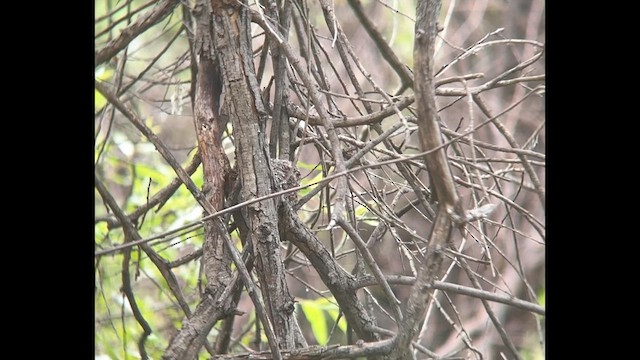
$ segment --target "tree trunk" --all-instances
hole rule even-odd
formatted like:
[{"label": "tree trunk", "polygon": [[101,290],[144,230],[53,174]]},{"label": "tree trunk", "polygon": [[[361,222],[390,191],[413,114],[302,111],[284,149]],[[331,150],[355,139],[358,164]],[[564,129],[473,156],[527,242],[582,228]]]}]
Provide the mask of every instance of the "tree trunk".
[{"label": "tree trunk", "polygon": [[[195,52],[198,58],[194,108],[196,133],[202,161],[204,174],[203,193],[206,199],[205,211],[210,214],[220,210],[224,207],[226,177],[230,174],[230,165],[221,143],[224,125],[219,112],[222,87],[221,80],[213,49],[211,19],[211,9],[206,0],[197,2],[193,11],[196,29],[196,37],[194,42]],[[181,331],[174,337],[162,359],[194,359],[198,353],[211,329],[219,319],[232,314],[236,304],[232,297],[224,298],[222,304],[215,304],[231,281],[231,259],[225,246],[223,238],[226,227],[217,217],[204,223],[204,242],[202,259],[204,266],[207,283],[202,301],[197,307],[192,317],[184,322]]]},{"label": "tree trunk", "polygon": [[[214,43],[224,82],[224,106],[233,126],[236,146],[236,165],[241,184],[241,202],[270,194],[272,190],[270,163],[267,144],[265,140],[266,115],[255,75],[250,44],[250,19],[244,7],[237,5],[227,5],[225,1],[213,1],[214,21]],[[251,243],[254,252],[256,269],[268,318],[276,336],[280,349],[289,349],[304,345],[304,341],[294,316],[294,299],[289,293],[285,277],[285,269],[280,256],[280,240],[278,232],[278,221],[276,209],[276,200],[272,199],[245,206],[241,212],[249,232],[240,235]]]},{"label": "tree trunk", "polygon": [[441,0],[422,0],[417,3],[414,48],[414,85],[417,107],[417,121],[419,129],[420,141],[423,151],[430,151],[425,158],[438,202],[438,209],[431,230],[423,264],[419,268],[415,283],[412,287],[405,312],[405,318],[394,341],[395,350],[390,359],[413,359],[410,343],[418,332],[425,316],[427,305],[431,297],[433,283],[440,274],[444,256],[443,249],[450,242],[453,228],[452,214],[462,215],[459,199],[441,136],[435,99],[434,72],[434,47],[437,31],[436,23],[441,5]]}]

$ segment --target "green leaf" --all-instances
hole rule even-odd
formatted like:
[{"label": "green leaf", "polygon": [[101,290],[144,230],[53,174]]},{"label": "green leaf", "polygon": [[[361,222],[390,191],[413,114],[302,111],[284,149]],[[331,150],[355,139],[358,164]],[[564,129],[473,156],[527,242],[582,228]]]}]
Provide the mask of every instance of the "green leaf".
[{"label": "green leaf", "polygon": [[114,70],[110,68],[103,66],[96,70],[94,75],[95,75],[96,80],[100,81],[104,81],[109,79],[113,76],[114,72]]},{"label": "green leaf", "polygon": [[[113,69],[108,68],[103,66],[97,69],[94,74],[96,80],[103,81],[107,80],[112,77],[114,73]],[[107,99],[98,92],[100,91],[94,90],[94,111],[97,112],[101,110],[107,103]]]},{"label": "green leaf", "polygon": [[[337,306],[330,304],[332,307],[326,310],[334,321],[339,318],[338,317],[340,313],[340,312]],[[338,327],[342,332],[346,334],[347,330],[347,324],[344,316],[342,316],[338,322]]]},{"label": "green leaf", "polygon": [[296,164],[297,167],[302,170],[314,170],[314,169],[320,172],[322,172],[322,165],[307,163],[302,161],[298,161]]},{"label": "green leaf", "polygon": [[[301,185],[305,185],[318,182],[319,181],[323,179],[323,175],[322,172],[318,172],[314,177],[310,179],[306,178],[301,179],[300,183]],[[302,197],[304,196],[317,186],[317,185],[313,186],[312,186],[304,188],[299,191],[299,196]]]},{"label": "green leaf", "polygon": [[[337,305],[333,302],[333,299],[320,298],[313,300],[303,300],[298,303],[310,324],[315,337],[318,344],[322,345],[326,345],[329,339],[327,323],[328,318],[335,322],[338,318],[340,311]],[[338,328],[345,334],[347,330],[347,324],[345,318],[342,316],[338,322]]]},{"label": "green leaf", "polygon": [[106,221],[102,221],[94,225],[94,237],[96,241],[96,244],[101,244],[104,238],[107,234],[109,232],[108,225]]},{"label": "green leaf", "polygon": [[[377,226],[379,221],[377,219],[368,209],[368,208],[362,205],[358,205],[355,210],[355,214],[356,218],[360,221],[362,221],[374,227]],[[371,207],[373,203],[373,201],[369,203],[370,208]]]},{"label": "green leaf", "polygon": [[97,90],[94,90],[94,111],[97,113],[99,111],[106,105],[107,101]]},{"label": "green leaf", "polygon": [[299,302],[299,306],[300,306],[307,320],[310,324],[317,343],[321,345],[325,345],[328,340],[328,331],[326,322],[325,315],[322,304],[319,303],[320,299],[316,300],[303,300]]},{"label": "green leaf", "polygon": [[[335,299],[319,298],[316,301],[321,307],[324,311],[326,311],[334,322],[337,320],[340,313],[339,307],[335,303]],[[338,328],[346,334],[347,328],[347,324],[345,319],[343,315],[338,323]]]}]

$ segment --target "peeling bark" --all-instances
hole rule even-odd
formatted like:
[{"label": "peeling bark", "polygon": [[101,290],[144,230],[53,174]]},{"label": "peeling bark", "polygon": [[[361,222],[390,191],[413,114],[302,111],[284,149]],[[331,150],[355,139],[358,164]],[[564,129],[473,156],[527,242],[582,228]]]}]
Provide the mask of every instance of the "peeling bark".
[{"label": "peeling bark", "polygon": [[[249,19],[245,9],[239,6],[228,5],[223,1],[214,1],[214,40],[216,52],[224,81],[225,107],[233,126],[236,145],[236,162],[241,184],[241,201],[270,194],[272,190],[271,172],[265,134],[266,115],[254,71],[250,48],[250,38]],[[293,298],[289,293],[279,247],[280,239],[277,229],[278,223],[275,200],[271,199],[246,206],[240,211],[249,232],[241,235],[251,242],[254,250],[255,264],[264,302],[270,322],[274,329],[280,349],[292,349],[304,343],[296,343],[296,339],[303,342],[303,337],[294,335],[301,333],[293,314],[294,306]]]},{"label": "peeling bark", "polygon": [[[195,129],[203,167],[204,178],[203,191],[206,201],[205,212],[212,213],[224,207],[225,191],[225,184],[230,171],[229,161],[225,153],[221,142],[224,125],[219,112],[222,87],[221,79],[213,50],[212,29],[210,23],[211,9],[207,0],[197,2],[193,11],[196,26],[195,51],[198,59],[194,106],[195,120]],[[231,283],[231,260],[223,238],[227,229],[218,218],[209,220],[204,223],[204,242],[202,259],[207,280],[207,284],[202,301],[198,305],[193,316],[185,321],[181,330],[173,339],[162,359],[192,359],[196,357],[211,329],[218,320],[232,313],[236,303],[232,297],[223,298],[222,304],[214,303]]]}]

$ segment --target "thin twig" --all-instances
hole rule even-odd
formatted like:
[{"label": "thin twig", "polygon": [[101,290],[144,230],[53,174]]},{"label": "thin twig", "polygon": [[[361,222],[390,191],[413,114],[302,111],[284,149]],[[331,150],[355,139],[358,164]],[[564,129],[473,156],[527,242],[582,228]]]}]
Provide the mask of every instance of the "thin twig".
[{"label": "thin twig", "polygon": [[116,54],[123,49],[134,39],[149,28],[163,19],[170,14],[180,1],[177,0],[163,0],[154,6],[154,8],[138,18],[135,22],[123,30],[118,38],[111,41],[103,48],[95,53],[95,65],[96,67],[112,58]]},{"label": "thin twig", "polygon": [[[181,180],[178,178],[174,178],[169,184],[159,191],[154,194],[145,204],[139,206],[127,216],[132,222],[136,222],[138,218],[142,216],[149,211],[154,206],[158,205],[157,212],[182,184]],[[193,175],[201,163],[199,151],[193,157],[191,162],[185,167],[186,174]],[[109,230],[110,230],[123,226],[116,217],[108,216],[100,219],[96,218],[96,223],[99,221],[106,221]]]},{"label": "thin twig", "polygon": [[[302,80],[308,91],[311,99],[326,131],[331,148],[332,155],[336,163],[335,172],[342,172],[346,170],[336,131],[332,123],[321,99],[320,94],[317,90],[315,85],[307,74],[306,70],[303,66],[300,58],[294,54],[293,50],[289,44],[282,41],[282,36],[264,21],[264,18],[251,9],[252,20],[262,27],[271,38],[272,41],[279,46],[290,63],[295,69],[298,75]],[[336,190],[336,205],[332,216],[334,221],[339,217],[343,217],[345,203],[346,185],[346,178],[339,178]]]},{"label": "thin twig", "polygon": [[[544,308],[537,304],[522,300],[509,295],[504,295],[483,290],[480,288],[473,288],[453,283],[436,280],[432,285],[433,289],[454,293],[485,300],[500,303],[541,315],[545,316],[546,312]],[[385,275],[385,278],[388,283],[396,285],[413,285],[415,281],[415,277],[396,275]],[[366,286],[373,286],[378,285],[378,281],[371,275],[366,275],[358,278],[354,285],[358,288]]]},{"label": "thin twig", "polygon": [[358,249],[379,283],[388,298],[389,302],[394,313],[394,317],[397,323],[402,322],[403,317],[399,307],[401,303],[397,298],[393,291],[384,277],[384,274],[371,254],[365,243],[356,230],[352,227],[350,223],[344,220],[340,219],[338,221],[338,225],[347,233]]},{"label": "thin twig", "polygon": [[[522,358],[519,352],[507,334],[506,331],[486,300],[481,299],[483,305],[486,311],[499,334],[504,344],[510,351],[512,356],[516,359],[521,360]],[[458,258],[459,262],[469,278],[477,289],[481,289],[481,286],[473,272],[464,258]]]}]

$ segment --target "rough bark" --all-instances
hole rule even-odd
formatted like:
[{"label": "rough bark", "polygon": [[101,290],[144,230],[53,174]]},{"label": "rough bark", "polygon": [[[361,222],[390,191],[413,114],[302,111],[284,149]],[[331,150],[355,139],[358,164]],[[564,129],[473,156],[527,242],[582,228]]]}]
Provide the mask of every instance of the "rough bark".
[{"label": "rough bark", "polygon": [[[287,62],[286,57],[280,53],[278,45],[270,48],[274,70],[275,87],[274,92],[273,105],[272,124],[269,144],[271,157],[287,160],[289,159],[290,135],[289,123],[288,122],[289,116],[287,112],[286,105],[288,102],[288,93],[289,85]],[[284,0],[280,11],[275,0],[263,0],[262,3],[265,4],[265,14],[279,24],[281,29],[284,41],[287,41],[289,31],[291,16],[291,2],[288,0]]]},{"label": "rough bark", "polygon": [[[214,19],[214,41],[224,83],[224,105],[232,123],[236,145],[236,162],[241,184],[241,200],[245,201],[254,198],[270,194],[272,190],[271,173],[265,138],[265,122],[266,118],[255,76],[250,48],[250,40],[249,19],[244,8],[237,5],[229,5],[224,1],[213,1]],[[274,329],[280,349],[292,349],[297,346],[295,333],[301,333],[293,315],[294,305],[293,298],[289,293],[285,277],[285,271],[280,255],[275,200],[267,200],[246,206],[241,212],[249,232],[240,235],[252,243],[255,256],[255,264],[264,302],[270,322]]]},{"label": "rough bark", "polygon": [[[210,34],[210,16],[203,3],[197,4],[204,6],[194,11],[198,30],[195,45],[199,59],[195,101],[195,121],[196,133],[202,158],[204,178],[203,191],[207,199],[217,211],[224,207],[224,198],[225,178],[230,171],[229,161],[222,146],[221,140],[223,131],[219,110],[222,85],[218,68],[214,58]],[[230,258],[216,228],[219,224],[215,220],[205,221],[205,240],[203,258],[205,266],[205,272],[210,286],[225,288],[228,283]]]},{"label": "rough bark", "polygon": [[[184,319],[176,336],[170,342],[162,359],[231,358],[416,358],[416,350],[431,358],[455,356],[451,349],[463,345],[487,359],[500,350],[498,334],[515,359],[522,343],[509,337],[521,317],[506,306],[489,306],[492,301],[544,316],[544,308],[533,303],[544,283],[528,284],[529,270],[540,271],[522,240],[544,247],[544,221],[535,217],[544,214],[544,187],[537,174],[544,171],[544,155],[533,150],[544,142],[544,119],[539,124],[510,111],[530,95],[544,95],[544,84],[500,110],[504,94],[484,93],[491,89],[510,94],[509,86],[544,80],[544,75],[528,74],[542,52],[483,82],[467,82],[485,77],[485,71],[435,80],[434,51],[440,0],[418,0],[413,69],[401,64],[368,14],[367,2],[358,0],[308,2],[285,0],[195,0],[187,2],[156,0],[133,9],[131,4],[111,6],[95,21],[109,23],[97,39],[113,38],[94,52],[96,67],[118,63],[113,89],[106,71],[96,82],[96,90],[143,134],[178,175],[178,179],[152,196],[156,179],[148,178],[147,202],[128,214],[117,205],[120,198],[129,207],[144,173],[131,163],[131,185],[118,163],[96,161],[98,175],[117,176],[110,190],[96,178],[96,187],[106,206],[106,220],[110,230],[121,226],[125,242],[112,247],[114,238],[96,239],[96,272],[102,278],[104,255],[121,253],[122,291],[134,315],[123,327],[134,318],[143,331],[138,340],[141,358],[147,357],[144,344],[152,330],[163,336],[167,317],[174,317],[173,307],[150,318],[137,305],[149,290],[147,280],[136,290],[131,266],[155,269],[149,280],[155,283],[158,270],[169,291],[151,299],[159,310],[176,303]],[[333,296],[348,324],[345,346],[308,347],[292,314],[294,302],[287,288],[286,273],[313,271]],[[199,151],[190,167],[184,169],[161,138],[179,134],[162,119],[156,124],[156,108],[147,106],[150,100],[163,111],[170,100],[184,99],[182,71],[186,69],[185,55],[191,59],[191,102]],[[149,222],[154,207],[159,209],[183,182],[206,216],[177,230],[156,231],[169,222]],[[472,56],[498,44],[518,53],[517,43],[542,49],[545,44],[521,39],[490,40],[501,28],[464,50],[439,70],[484,70]],[[349,41],[361,41],[360,24],[402,82],[392,103],[387,90],[377,86],[372,77],[388,75],[379,72],[380,55],[367,49],[355,52]],[[195,260],[203,262],[206,286],[196,306],[183,297],[179,274],[173,269]],[[296,193],[273,194],[300,184],[289,177],[295,148],[295,161],[310,165],[318,159],[325,179],[309,186],[307,194],[298,202]],[[239,297],[250,296],[256,316],[252,349],[240,349],[239,327],[233,324]],[[183,256],[191,248],[178,245],[180,257],[167,262],[159,251],[178,234],[197,228],[203,230],[204,246]],[[123,130],[114,112],[106,108],[96,113],[96,140],[104,139],[99,152],[107,154],[115,133]],[[355,256],[349,247],[335,253],[319,240],[316,231],[327,231],[337,223],[357,245]],[[467,240],[480,240],[447,251],[465,223],[486,218],[492,197],[503,203],[496,221],[479,222]],[[280,241],[288,241],[309,259],[310,267],[285,269]],[[230,118],[234,127],[232,139],[237,152],[233,171],[222,147],[221,136]],[[392,141],[408,123],[418,124],[421,155],[407,142]],[[145,42],[137,59],[149,58],[149,64],[137,75],[125,50],[138,39]],[[469,112],[455,125],[462,102],[453,101],[438,115],[434,96],[468,98]],[[398,284],[405,287],[398,293],[405,303],[393,308],[362,286],[382,286],[391,301]],[[379,223],[366,243],[362,233],[370,233],[368,217],[341,218],[343,205],[349,215],[358,215],[362,205]],[[482,331],[482,314],[458,312],[481,304],[497,331]],[[348,2],[361,24],[341,23],[336,17]],[[253,69],[252,47],[262,46],[258,79],[268,87],[261,91]],[[177,5],[182,6],[183,26],[157,53],[158,46],[179,22]],[[386,256],[392,240],[405,247],[400,260]],[[134,93],[119,90],[124,75],[140,86]],[[190,176],[201,163],[205,182],[200,190]],[[444,255],[459,258],[442,282]],[[434,308],[433,290],[445,292],[445,309]],[[107,307],[95,321],[101,329],[114,316]],[[351,274],[339,265],[345,256],[359,261]],[[107,282],[99,304],[108,305],[114,291]],[[393,116],[401,111],[418,116],[393,125]],[[287,42],[289,20],[296,25],[300,38]],[[129,153],[113,146],[117,161],[128,165]],[[543,213],[531,206],[528,192],[539,194]],[[464,190],[465,205],[473,203],[476,208],[464,213],[456,188]],[[318,205],[308,226],[297,216]],[[493,73],[499,70],[498,52],[489,49]],[[479,285],[490,269],[500,282]],[[249,34],[249,13],[263,30]],[[376,311],[394,315],[395,323],[373,317]],[[430,194],[419,180],[428,166]],[[397,270],[406,271],[408,262],[413,276],[387,275]],[[365,91],[360,85],[363,74],[375,91]],[[483,142],[495,132],[507,141]],[[474,288],[458,285],[466,273]],[[142,120],[152,116],[160,134]],[[143,239],[137,228],[151,230],[153,236]],[[503,247],[505,235],[512,235],[513,247]],[[540,340],[544,341],[543,323],[536,319]],[[382,255],[381,262],[366,254],[369,249]],[[325,24],[318,25],[319,4],[325,16]],[[397,165],[401,175],[388,172],[387,165]],[[228,235],[237,228],[242,245]],[[305,175],[312,181],[321,169],[316,168]],[[338,326],[332,327],[330,340],[337,341]],[[487,356],[473,347],[487,344]],[[120,343],[126,351],[131,337],[124,337]],[[184,35],[189,37],[189,52],[184,52]],[[324,209],[331,209],[327,220],[319,216]],[[267,120],[271,121],[271,142],[267,136]],[[518,299],[526,288],[529,302]],[[107,337],[98,350],[104,351],[110,341]],[[440,35],[460,45],[466,41]],[[485,121],[474,121],[477,109]],[[315,203],[319,191],[328,196]],[[364,257],[373,275],[366,275]],[[528,26],[539,24],[532,14]],[[442,87],[459,81],[465,86]],[[135,263],[131,252],[142,252]],[[265,69],[270,54],[272,69]],[[375,100],[380,96],[393,105]],[[440,321],[439,309],[448,322]],[[458,168],[452,174],[449,162]],[[264,349],[265,334],[270,349]]]},{"label": "rough bark", "polygon": [[284,240],[292,242],[307,258],[316,270],[325,285],[331,292],[340,306],[349,324],[355,332],[358,338],[368,342],[379,340],[378,334],[372,331],[375,324],[373,319],[356,295],[357,288],[355,285],[356,279],[339,265],[329,251],[309,228],[301,222],[297,215],[293,212],[289,204],[283,203],[279,209],[280,219],[279,228]]},{"label": "rough bark", "polygon": [[424,318],[433,283],[439,275],[444,256],[442,248],[450,242],[453,226],[452,215],[463,215],[445,150],[442,146],[442,140],[435,101],[435,88],[433,79],[435,42],[437,30],[436,23],[441,4],[440,0],[422,0],[417,3],[415,32],[414,55],[415,72],[414,85],[418,113],[417,120],[422,151],[434,150],[425,156],[427,165],[438,202],[438,210],[434,220],[424,261],[419,269],[408,300],[404,318],[394,342],[395,351],[391,354],[391,359],[409,359],[413,358],[410,344]]},{"label": "rough bark", "polygon": [[[225,188],[226,178],[230,172],[230,165],[221,143],[224,126],[219,113],[221,90],[221,79],[213,50],[212,31],[210,23],[211,9],[207,1],[198,1],[193,11],[196,27],[195,50],[198,60],[194,107],[195,127],[204,173],[203,193],[208,204],[204,211],[211,213],[224,208]],[[218,218],[204,222],[204,242],[202,259],[204,266],[207,283],[204,297],[194,312],[194,316],[184,322],[181,331],[174,337],[162,359],[194,359],[204,343],[209,332],[216,322],[225,315],[231,314],[235,305],[231,297],[224,298],[221,304],[214,304],[231,281],[230,258],[223,237],[226,229]]]},{"label": "rough bark", "polygon": [[[341,346],[336,345],[324,346],[310,346],[303,349],[296,349],[289,351],[283,351],[283,359],[288,360],[311,360],[348,359],[373,359],[389,353],[392,345],[390,338],[376,342]],[[269,360],[273,359],[272,353],[264,352],[254,352],[250,353],[243,353],[231,355],[212,356],[212,360]]]},{"label": "rough bark", "polygon": [[[289,43],[283,40],[283,35],[272,26],[268,24],[264,18],[258,15],[253,12],[252,20],[264,29],[266,34],[269,38],[281,51],[281,55],[285,56],[304,84],[309,93],[308,95],[315,108],[326,131],[331,153],[335,162],[334,174],[346,171],[345,161],[342,152],[337,132],[333,125],[328,112],[322,100],[323,97],[316,85],[308,74],[307,70],[303,65],[302,59],[295,55]],[[337,181],[334,206],[332,213],[331,226],[335,225],[337,217],[344,217],[347,182],[345,177],[339,177]]]}]

